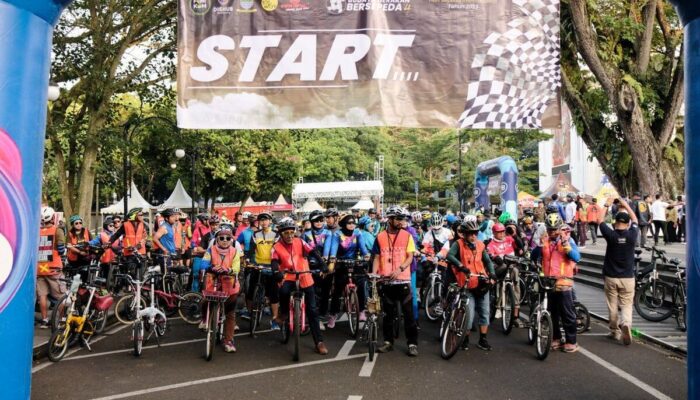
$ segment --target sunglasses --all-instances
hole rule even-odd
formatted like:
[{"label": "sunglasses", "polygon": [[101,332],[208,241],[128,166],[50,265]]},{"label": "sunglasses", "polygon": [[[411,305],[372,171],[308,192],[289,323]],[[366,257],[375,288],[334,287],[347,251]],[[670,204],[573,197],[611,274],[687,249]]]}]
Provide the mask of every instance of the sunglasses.
[{"label": "sunglasses", "polygon": [[479,232],[469,231],[464,233],[464,234],[468,236],[475,235],[479,234],[477,233]]},{"label": "sunglasses", "polygon": [[350,225],[354,225],[357,223],[354,221],[349,221],[345,224]]},{"label": "sunglasses", "polygon": [[114,224],[110,224],[110,225],[107,226],[109,227],[114,227]]},{"label": "sunglasses", "polygon": [[397,216],[392,218],[398,221],[402,221],[406,220],[406,218],[402,216]]},{"label": "sunglasses", "polygon": [[222,241],[231,241],[232,239],[232,237],[230,236],[221,236],[217,237],[217,240]]},{"label": "sunglasses", "polygon": [[84,222],[76,221],[78,222],[74,222],[73,225],[82,225],[83,223]]},{"label": "sunglasses", "polygon": [[281,231],[281,235],[286,236],[293,236],[295,233],[295,231],[290,229],[288,230],[286,230],[282,232]]}]

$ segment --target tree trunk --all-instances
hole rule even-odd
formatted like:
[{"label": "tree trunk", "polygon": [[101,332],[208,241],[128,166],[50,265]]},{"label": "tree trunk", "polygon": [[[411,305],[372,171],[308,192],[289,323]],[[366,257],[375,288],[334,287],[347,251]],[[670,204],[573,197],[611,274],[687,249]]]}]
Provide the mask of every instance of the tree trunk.
[{"label": "tree trunk", "polygon": [[85,148],[81,163],[82,163],[80,175],[79,197],[79,201],[77,206],[79,214],[83,217],[85,226],[90,226],[92,202],[94,193],[94,186],[96,173],[95,164],[97,159],[98,149],[97,143],[89,143]]},{"label": "tree trunk", "polygon": [[656,141],[650,129],[645,122],[643,116],[639,107],[635,104],[629,114],[618,108],[618,116],[621,127],[632,157],[635,172],[638,182],[638,188],[643,192],[651,194],[658,192],[661,188],[660,185],[659,172],[661,161],[660,152]]}]

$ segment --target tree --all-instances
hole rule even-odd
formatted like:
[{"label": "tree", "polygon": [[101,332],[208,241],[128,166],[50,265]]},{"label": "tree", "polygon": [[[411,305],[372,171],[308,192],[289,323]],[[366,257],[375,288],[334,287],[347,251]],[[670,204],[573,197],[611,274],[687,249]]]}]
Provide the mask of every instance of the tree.
[{"label": "tree", "polygon": [[674,134],[677,122],[677,116],[683,100],[682,28],[672,7],[666,0],[599,0],[595,1],[567,0],[561,4],[562,48],[562,78],[564,99],[570,104],[577,127],[583,139],[615,186],[624,192],[639,189],[647,193],[663,192],[667,194],[679,193],[683,190],[684,174],[682,159],[683,139],[682,133]]},{"label": "tree", "polygon": [[165,79],[174,76],[176,2],[164,0],[147,0],[143,2],[116,0],[107,2],[96,0],[78,0],[64,14],[54,33],[52,77],[55,81],[66,83],[68,87],[52,105],[49,112],[47,132],[51,144],[50,148],[58,171],[64,211],[69,214],[77,212],[88,219],[93,197],[95,178],[100,166],[100,155],[107,149],[114,150],[120,146],[118,126],[129,109],[140,104],[120,103],[120,94],[136,93],[140,99],[150,99],[159,91],[170,91]]}]

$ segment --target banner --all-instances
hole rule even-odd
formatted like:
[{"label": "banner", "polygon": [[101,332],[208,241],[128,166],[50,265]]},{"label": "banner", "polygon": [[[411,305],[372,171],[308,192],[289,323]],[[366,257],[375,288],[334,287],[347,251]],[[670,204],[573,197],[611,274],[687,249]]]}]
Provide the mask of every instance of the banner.
[{"label": "banner", "polygon": [[178,126],[192,129],[256,129],[378,126],[489,128],[558,128],[560,124],[559,0],[179,0],[178,51]]}]

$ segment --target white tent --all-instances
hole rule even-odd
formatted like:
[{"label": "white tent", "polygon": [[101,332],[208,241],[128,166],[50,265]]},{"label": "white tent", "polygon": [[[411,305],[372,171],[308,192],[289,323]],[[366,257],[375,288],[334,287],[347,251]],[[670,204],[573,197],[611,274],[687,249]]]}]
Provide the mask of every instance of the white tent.
[{"label": "white tent", "polygon": [[[132,181],[127,204],[129,209],[140,207],[146,210],[153,208],[154,207],[150,204],[143,198],[133,182]],[[120,214],[124,212],[124,200],[123,197],[120,201],[107,207],[100,209],[101,214]]]},{"label": "white tent", "polygon": [[320,204],[313,199],[308,199],[305,203],[301,208],[297,209],[297,212],[306,213],[306,212],[310,212],[316,210],[324,210],[320,205]]},{"label": "white tent", "polygon": [[173,208],[190,209],[192,206],[192,198],[188,194],[184,188],[181,181],[178,179],[176,186],[170,196],[163,204],[158,207],[158,209],[162,210],[166,208]]},{"label": "white tent", "polygon": [[289,203],[287,202],[282,194],[280,194],[277,199],[274,203],[274,205],[288,205]]},{"label": "white tent", "polygon": [[356,204],[349,208],[352,210],[353,209],[364,210],[368,210],[375,207],[374,203],[368,198],[366,197],[362,197]]},{"label": "white tent", "polygon": [[296,201],[304,199],[347,199],[367,197],[382,197],[384,194],[382,181],[346,181],[344,182],[301,183],[294,185],[292,193],[292,199]]}]

